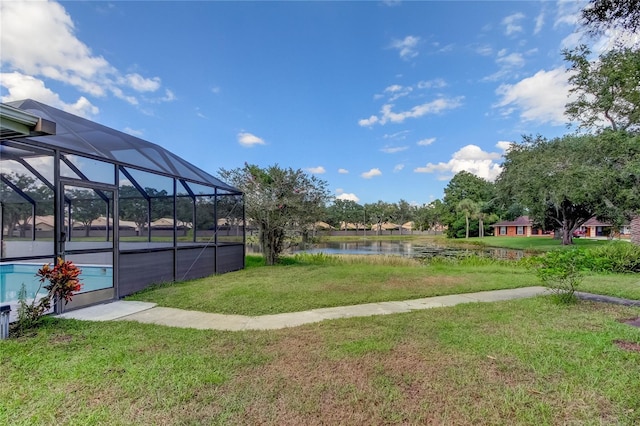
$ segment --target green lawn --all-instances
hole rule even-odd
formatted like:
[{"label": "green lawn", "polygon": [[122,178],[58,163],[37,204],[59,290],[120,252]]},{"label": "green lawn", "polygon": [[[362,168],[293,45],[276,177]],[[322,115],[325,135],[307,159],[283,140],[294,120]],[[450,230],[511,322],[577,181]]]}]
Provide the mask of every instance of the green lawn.
[{"label": "green lawn", "polygon": [[500,237],[490,236],[492,237],[461,239],[448,239],[447,242],[455,244],[462,244],[467,243],[477,245],[534,251],[541,252],[558,249],[575,247],[588,248],[611,244],[610,240],[601,240],[578,238],[573,238],[574,246],[562,246],[561,241],[548,237]]},{"label": "green lawn", "polygon": [[225,332],[192,330],[125,322],[98,323],[51,319],[31,336],[0,341],[0,424],[14,425],[249,424],[282,425],[361,424],[551,425],[564,424],[597,425],[631,425],[640,423],[640,351],[640,331],[620,321],[640,316],[640,309],[584,302],[563,307],[544,297],[525,300],[472,304],[394,315],[336,320],[278,331]]},{"label": "green lawn", "polygon": [[530,286],[540,284],[534,274],[507,262],[488,262],[484,264],[468,266],[454,263],[439,263],[427,266],[416,263],[390,266],[373,262],[369,263],[332,263],[315,265],[298,264],[251,268],[228,274],[209,277],[181,283],[164,285],[131,296],[127,299],[154,302],[162,306],[218,313],[252,315],[258,315],[299,311],[317,308],[396,300],[402,300],[441,295]]},{"label": "green lawn", "polygon": [[[396,258],[369,256],[355,257],[345,256],[343,261],[330,261],[318,264],[297,263],[293,261],[286,265],[252,267],[256,258],[250,256],[245,270],[178,283],[160,285],[128,297],[128,300],[155,302],[162,306],[216,313],[250,315],[259,315],[299,311],[318,308],[386,301],[405,300],[442,295],[541,285],[535,273],[512,261],[494,261],[487,259],[465,259],[458,261],[440,261],[427,264]],[[585,276],[579,290],[596,293],[640,300],[640,277],[636,274],[593,274]]]},{"label": "green lawn", "polygon": [[[14,425],[249,424],[280,425],[362,424],[549,425],[565,424],[596,425],[640,425],[640,330],[623,322],[640,317],[640,309],[581,301],[573,305],[558,305],[551,296],[528,299],[490,303],[474,303],[401,314],[335,320],[281,330],[235,332],[183,329],[123,321],[87,322],[47,318],[43,327],[26,336],[0,341],[0,424]],[[258,257],[248,257],[246,270],[150,289],[128,299],[153,301],[168,306],[222,313],[255,315],[386,300],[398,300],[452,293],[540,285],[534,273],[512,262],[474,258],[425,264],[398,257],[287,257],[285,266],[258,266]],[[600,274],[587,276],[579,289],[640,299],[640,274]]]}]

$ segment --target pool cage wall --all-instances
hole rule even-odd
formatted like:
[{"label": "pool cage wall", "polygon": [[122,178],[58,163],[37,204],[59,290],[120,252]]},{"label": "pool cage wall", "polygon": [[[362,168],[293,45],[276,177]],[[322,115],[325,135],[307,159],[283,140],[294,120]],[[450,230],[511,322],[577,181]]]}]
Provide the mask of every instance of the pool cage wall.
[{"label": "pool cage wall", "polygon": [[83,289],[68,306],[57,305],[58,312],[123,297],[143,289],[152,284],[197,278],[244,268],[245,223],[243,193],[157,145],[31,100],[26,100],[2,105],[55,123],[55,135],[4,135],[0,145],[0,207],[2,286],[3,302],[16,298],[15,287],[8,289],[10,265],[27,263],[43,265],[61,256],[81,266],[85,265],[113,277],[94,285],[88,275]]}]

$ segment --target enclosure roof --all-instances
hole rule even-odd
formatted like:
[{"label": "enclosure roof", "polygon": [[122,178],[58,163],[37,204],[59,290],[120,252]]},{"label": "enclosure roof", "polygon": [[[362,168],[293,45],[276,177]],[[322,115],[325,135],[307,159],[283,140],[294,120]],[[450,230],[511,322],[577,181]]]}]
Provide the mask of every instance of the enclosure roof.
[{"label": "enclosure roof", "polygon": [[5,139],[33,135],[31,136],[50,134],[55,134],[55,123],[50,122],[37,116],[5,104],[0,104],[0,139]]},{"label": "enclosure roof", "polygon": [[18,109],[56,124],[55,135],[15,138],[13,140],[34,141],[39,145],[62,149],[71,153],[82,154],[106,161],[153,172],[157,172],[177,178],[187,180],[206,185],[214,186],[228,192],[240,194],[239,190],[227,184],[158,145],[63,111],[30,99],[2,104]]}]

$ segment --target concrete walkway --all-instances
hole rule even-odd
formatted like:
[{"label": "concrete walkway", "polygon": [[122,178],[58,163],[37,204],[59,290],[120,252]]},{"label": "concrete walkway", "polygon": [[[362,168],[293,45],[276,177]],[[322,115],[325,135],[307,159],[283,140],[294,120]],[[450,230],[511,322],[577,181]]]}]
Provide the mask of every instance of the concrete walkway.
[{"label": "concrete walkway", "polygon": [[549,294],[545,287],[527,287],[521,288],[432,297],[412,300],[372,303],[348,306],[315,309],[307,311],[259,316],[227,315],[160,307],[152,303],[132,301],[118,301],[77,310],[59,315],[60,318],[96,321],[123,320],[186,328],[238,331],[245,330],[268,330],[292,327],[333,319],[402,313],[425,309],[452,306],[464,303],[481,302],[491,302],[533,297],[538,295]]}]

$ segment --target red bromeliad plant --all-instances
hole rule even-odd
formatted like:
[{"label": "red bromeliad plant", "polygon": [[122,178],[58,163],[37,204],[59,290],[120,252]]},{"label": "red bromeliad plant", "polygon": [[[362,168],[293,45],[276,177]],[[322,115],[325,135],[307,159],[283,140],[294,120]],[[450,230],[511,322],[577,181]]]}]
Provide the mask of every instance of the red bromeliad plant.
[{"label": "red bromeliad plant", "polygon": [[72,300],[73,294],[81,290],[82,284],[78,278],[81,273],[80,269],[70,261],[65,261],[59,257],[56,264],[52,269],[49,264],[45,264],[42,268],[38,270],[36,276],[40,277],[40,282],[42,283],[48,280],[50,284],[43,286],[48,292],[48,299],[64,300],[65,304]]},{"label": "red bromeliad plant", "polygon": [[[65,261],[61,258],[58,258],[54,267],[46,264],[36,273],[36,277],[39,277],[40,287],[36,292],[36,296],[31,303],[26,303],[26,291],[23,283],[18,309],[18,321],[12,326],[15,333],[20,334],[29,329],[33,328],[39,324],[42,317],[51,307],[52,301],[60,300],[65,300],[65,305],[70,301],[75,293],[81,290],[82,284],[78,278],[81,273],[80,269],[70,261]],[[43,286],[47,291],[47,295],[37,300],[37,295]],[[42,285],[46,280],[49,284]]]}]

